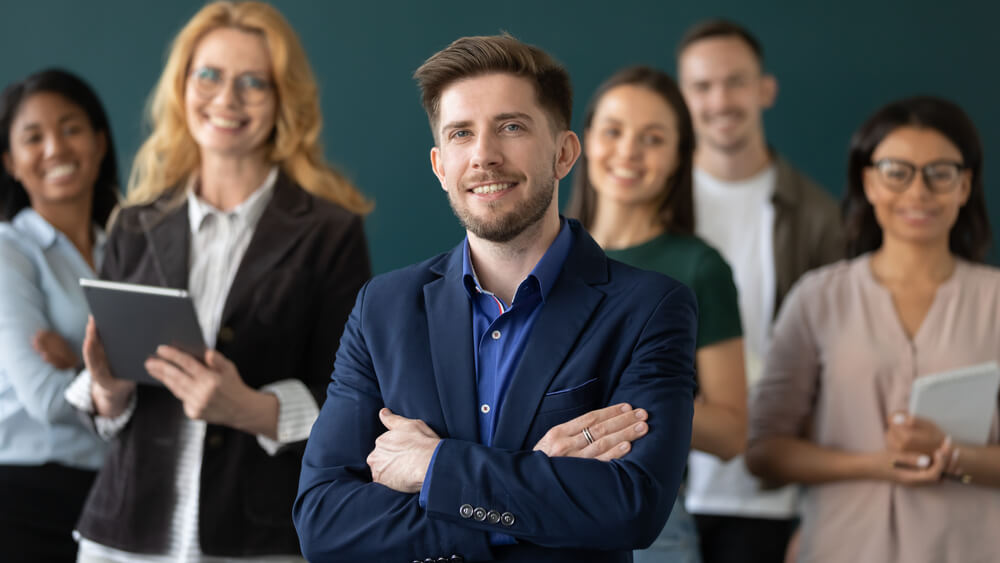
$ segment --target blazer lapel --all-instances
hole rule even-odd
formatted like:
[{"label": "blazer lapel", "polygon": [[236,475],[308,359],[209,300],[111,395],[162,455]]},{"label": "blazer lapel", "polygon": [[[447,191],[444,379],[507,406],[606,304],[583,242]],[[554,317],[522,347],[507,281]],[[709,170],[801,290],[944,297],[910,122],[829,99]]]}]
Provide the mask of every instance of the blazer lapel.
[{"label": "blazer lapel", "polygon": [[301,220],[301,216],[309,211],[311,202],[307,193],[293,184],[291,180],[282,172],[277,178],[272,197],[260,218],[245,254],[239,266],[228,295],[222,317],[223,326],[236,310],[250,298],[260,279],[274,269],[305,233],[309,223]]},{"label": "blazer lapel", "polygon": [[514,373],[502,406],[492,446],[507,449],[522,449],[533,445],[524,442],[545,392],[567,357],[574,349],[591,316],[605,295],[591,285],[607,282],[607,259],[599,247],[574,221],[571,225],[574,231],[573,248],[568,256],[561,275],[549,295],[535,323],[519,364]]},{"label": "blazer lapel", "polygon": [[424,286],[424,298],[426,303],[429,344],[435,380],[449,437],[475,442],[479,441],[478,432],[476,378],[474,359],[473,340],[470,334],[472,323],[471,304],[462,281],[462,248],[460,244],[442,263],[431,269],[443,276]]},{"label": "blazer lapel", "polygon": [[186,289],[188,285],[188,266],[190,231],[187,203],[186,201],[171,211],[166,211],[159,205],[139,212],[139,220],[148,242],[155,267],[162,286],[178,289]]}]

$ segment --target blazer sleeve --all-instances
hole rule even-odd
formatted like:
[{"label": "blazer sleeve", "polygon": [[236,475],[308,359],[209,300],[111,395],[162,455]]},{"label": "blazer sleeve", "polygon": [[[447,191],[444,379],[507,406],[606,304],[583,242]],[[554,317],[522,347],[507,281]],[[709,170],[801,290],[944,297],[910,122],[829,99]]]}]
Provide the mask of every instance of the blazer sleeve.
[{"label": "blazer sleeve", "polygon": [[312,394],[318,406],[322,406],[330,379],[330,375],[334,352],[361,286],[371,277],[371,268],[362,218],[354,215],[339,240],[329,267],[315,296],[315,325],[309,336],[310,342],[304,372],[304,382]]},{"label": "blazer sleeve", "polygon": [[417,494],[404,494],[373,482],[365,459],[374,447],[375,439],[384,431],[377,414],[383,405],[371,358],[364,341],[362,319],[368,284],[361,290],[345,327],[338,352],[333,380],[328,387],[327,396],[306,446],[293,517],[303,554],[309,560],[330,562],[368,560],[374,561],[411,560],[414,553],[463,554],[467,560],[490,559],[487,533],[427,518],[424,509],[419,506]]},{"label": "blazer sleeve", "polygon": [[[360,296],[341,343],[334,380],[306,451],[294,517],[305,557],[318,560],[403,560],[417,553],[457,553],[469,560],[489,559],[488,532],[501,532],[540,546],[622,551],[650,545],[666,521],[679,485],[690,444],[694,386],[693,365],[697,307],[691,290],[678,284],[653,307],[608,404],[625,402],[648,409],[650,430],[624,459],[607,462],[574,458],[551,458],[540,452],[506,450],[445,438],[438,449],[425,511],[418,504],[418,494],[403,494],[373,483],[365,461],[382,429],[376,415],[382,403],[363,335],[364,290]],[[465,503],[511,514],[514,523],[503,526],[461,517],[459,508]],[[361,425],[358,431],[343,431]]]}]

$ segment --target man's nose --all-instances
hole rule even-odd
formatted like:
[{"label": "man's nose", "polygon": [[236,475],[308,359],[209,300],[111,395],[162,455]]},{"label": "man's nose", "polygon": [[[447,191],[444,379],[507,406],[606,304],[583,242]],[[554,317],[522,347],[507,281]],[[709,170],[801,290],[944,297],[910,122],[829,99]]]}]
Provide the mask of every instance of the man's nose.
[{"label": "man's nose", "polygon": [[472,163],[473,167],[486,169],[498,167],[502,164],[503,160],[498,140],[492,135],[487,134],[478,136],[475,142],[472,158]]}]

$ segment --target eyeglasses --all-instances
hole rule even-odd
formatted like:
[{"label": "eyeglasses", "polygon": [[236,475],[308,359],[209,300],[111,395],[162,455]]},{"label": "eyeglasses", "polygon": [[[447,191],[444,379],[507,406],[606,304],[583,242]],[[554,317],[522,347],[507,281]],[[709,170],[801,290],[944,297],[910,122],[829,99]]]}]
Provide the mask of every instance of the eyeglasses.
[{"label": "eyeglasses", "polygon": [[[918,170],[917,165],[904,160],[889,158],[884,158],[871,163],[870,166],[875,169],[881,182],[889,189],[894,192],[900,193],[906,190],[913,180]],[[958,181],[965,166],[959,162],[943,160],[927,163],[919,168],[924,180],[925,185],[934,193],[945,193],[951,191],[958,185]]]},{"label": "eyeglasses", "polygon": [[[243,73],[233,78],[233,88],[238,99],[245,105],[259,105],[269,100],[273,89],[272,81],[252,73]],[[221,91],[225,82],[223,72],[217,68],[204,66],[194,69],[189,76],[189,80],[198,94],[205,98],[212,98]]]}]

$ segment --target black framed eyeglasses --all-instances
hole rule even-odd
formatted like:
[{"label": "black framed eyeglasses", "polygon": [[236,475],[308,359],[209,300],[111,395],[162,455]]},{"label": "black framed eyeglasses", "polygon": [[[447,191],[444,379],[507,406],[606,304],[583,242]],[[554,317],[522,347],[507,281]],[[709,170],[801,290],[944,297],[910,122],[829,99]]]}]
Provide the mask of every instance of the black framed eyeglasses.
[{"label": "black framed eyeglasses", "polygon": [[905,191],[912,182],[918,170],[921,172],[926,186],[934,193],[945,193],[951,191],[958,185],[961,174],[966,167],[961,162],[946,160],[939,160],[931,162],[919,167],[915,164],[905,160],[892,158],[883,158],[871,163],[870,166],[875,169],[881,182],[892,191],[899,193]]}]

